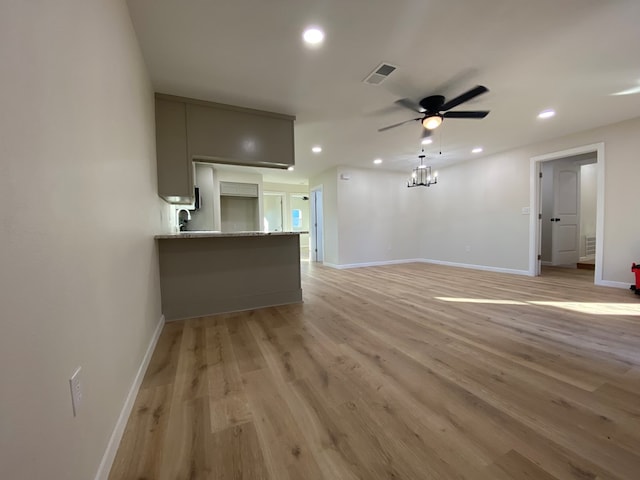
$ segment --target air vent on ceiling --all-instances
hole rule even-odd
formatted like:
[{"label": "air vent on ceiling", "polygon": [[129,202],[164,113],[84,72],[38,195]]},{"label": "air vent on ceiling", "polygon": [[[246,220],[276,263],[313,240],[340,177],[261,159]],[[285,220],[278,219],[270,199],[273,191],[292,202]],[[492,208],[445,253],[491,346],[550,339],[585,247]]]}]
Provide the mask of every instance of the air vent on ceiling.
[{"label": "air vent on ceiling", "polygon": [[380,85],[383,81],[387,79],[389,75],[395,71],[397,67],[387,63],[382,63],[369,75],[362,82],[372,85]]}]

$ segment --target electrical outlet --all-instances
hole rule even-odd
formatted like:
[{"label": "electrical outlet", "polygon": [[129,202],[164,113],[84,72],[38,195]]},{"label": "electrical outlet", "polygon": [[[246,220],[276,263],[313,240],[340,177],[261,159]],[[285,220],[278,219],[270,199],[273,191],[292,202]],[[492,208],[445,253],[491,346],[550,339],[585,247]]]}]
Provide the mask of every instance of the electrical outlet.
[{"label": "electrical outlet", "polygon": [[82,401],[82,395],[81,370],[79,366],[69,380],[71,394],[73,413],[74,417],[78,415],[79,411]]}]

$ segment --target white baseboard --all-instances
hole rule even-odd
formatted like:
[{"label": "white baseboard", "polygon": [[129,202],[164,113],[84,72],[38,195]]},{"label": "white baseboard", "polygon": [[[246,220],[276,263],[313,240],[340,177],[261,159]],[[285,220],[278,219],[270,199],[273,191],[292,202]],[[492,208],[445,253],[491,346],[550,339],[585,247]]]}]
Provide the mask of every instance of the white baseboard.
[{"label": "white baseboard", "polygon": [[632,282],[627,282],[629,283],[622,282],[603,280],[596,280],[595,285],[611,287],[618,288],[630,289],[630,286],[634,283]]},{"label": "white baseboard", "polygon": [[122,408],[118,419],[111,436],[94,480],[107,480],[129,417],[147,368],[165,322],[164,315],[162,315],[155,330],[129,391]]},{"label": "white baseboard", "polygon": [[370,262],[350,264],[344,264],[322,263],[326,266],[337,269],[346,269],[366,267],[380,266],[411,263],[426,263],[442,265],[462,268],[466,268],[493,272],[531,276],[530,272],[527,270],[521,270],[504,268],[461,263],[436,260],[415,258],[416,259],[405,259],[385,261]]},{"label": "white baseboard", "polygon": [[[390,265],[412,263],[424,263],[435,264],[454,267],[472,269],[500,273],[512,274],[528,276],[533,276],[532,272],[526,270],[522,270],[488,266],[445,261],[430,259],[419,259],[407,259],[384,261],[349,264],[336,264],[324,262],[323,265],[331,268],[340,269],[346,269]],[[632,283],[601,280],[595,282],[596,285],[628,289]]]},{"label": "white baseboard", "polygon": [[368,267],[380,266],[401,264],[412,263],[419,263],[423,261],[422,259],[402,259],[398,260],[394,260],[382,261],[359,263],[349,264],[336,264],[324,262],[323,265],[331,268],[340,269],[346,269]]},{"label": "white baseboard", "polygon": [[421,259],[420,262],[427,263],[448,266],[455,267],[464,268],[487,271],[500,273],[515,274],[520,275],[531,276],[531,274],[528,270],[508,269],[509,268],[494,267],[482,265],[468,264],[453,262],[429,259]]}]

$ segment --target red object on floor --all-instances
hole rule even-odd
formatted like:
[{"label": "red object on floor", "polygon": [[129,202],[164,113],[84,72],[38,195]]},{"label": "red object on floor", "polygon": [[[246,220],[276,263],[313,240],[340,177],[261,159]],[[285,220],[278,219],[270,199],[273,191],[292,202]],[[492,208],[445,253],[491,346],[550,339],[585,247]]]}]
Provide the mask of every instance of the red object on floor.
[{"label": "red object on floor", "polygon": [[634,262],[632,265],[631,271],[635,273],[635,277],[636,279],[635,283],[636,291],[640,291],[640,265],[636,265]]}]

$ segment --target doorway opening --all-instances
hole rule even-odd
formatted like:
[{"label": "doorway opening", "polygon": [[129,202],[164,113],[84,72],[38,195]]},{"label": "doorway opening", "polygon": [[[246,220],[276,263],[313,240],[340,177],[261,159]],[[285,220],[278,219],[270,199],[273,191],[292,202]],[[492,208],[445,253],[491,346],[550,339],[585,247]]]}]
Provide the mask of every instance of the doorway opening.
[{"label": "doorway opening", "polygon": [[[292,231],[309,232],[310,218],[309,196],[304,194],[291,194],[290,199],[290,211],[289,213]],[[310,246],[309,233],[300,233],[300,259],[303,261],[309,261],[310,257]]]},{"label": "doorway opening", "polygon": [[543,274],[543,266],[547,268],[570,267],[575,269],[581,266],[594,271],[594,283],[598,284],[602,282],[603,223],[604,201],[604,144],[600,143],[538,156],[531,159],[531,202],[529,275],[536,276]]},{"label": "doorway opening", "polygon": [[310,192],[310,214],[311,218],[310,227],[310,261],[323,263],[324,253],[324,243],[323,234],[324,230],[323,225],[323,188],[321,185],[312,188]]},{"label": "doorway opening", "polygon": [[263,200],[264,204],[263,209],[264,213],[263,226],[264,231],[273,232],[281,232],[285,230],[284,213],[284,193],[276,192],[265,192],[263,194]]}]

